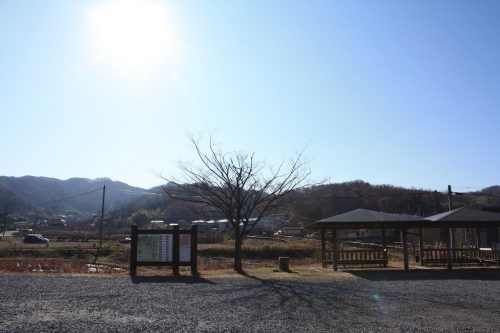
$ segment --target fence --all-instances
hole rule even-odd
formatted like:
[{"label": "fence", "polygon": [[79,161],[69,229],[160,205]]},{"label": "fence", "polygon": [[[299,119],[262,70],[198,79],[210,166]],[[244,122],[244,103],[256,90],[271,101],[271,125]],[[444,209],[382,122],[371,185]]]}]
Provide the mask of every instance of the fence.
[{"label": "fence", "polygon": [[[456,248],[451,250],[451,264],[500,264],[500,249],[488,249],[484,248],[480,249],[474,248]],[[422,265],[447,265],[448,261],[448,254],[447,249],[422,249]]]}]

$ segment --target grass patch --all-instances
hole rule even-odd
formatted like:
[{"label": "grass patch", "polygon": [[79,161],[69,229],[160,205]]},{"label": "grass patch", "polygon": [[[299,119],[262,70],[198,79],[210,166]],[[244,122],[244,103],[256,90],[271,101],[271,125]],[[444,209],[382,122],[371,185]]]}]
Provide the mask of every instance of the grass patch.
[{"label": "grass patch", "polygon": [[[72,259],[76,260],[85,259],[89,259],[95,256],[97,249],[62,248],[47,248],[22,248],[0,249],[0,258],[43,258],[66,259]],[[109,257],[114,251],[110,248],[103,248],[99,250],[99,257]]]},{"label": "grass patch", "polygon": [[[291,258],[313,258],[319,255],[318,249],[309,244],[301,243],[284,243],[280,242],[272,243],[265,241],[246,240],[242,248],[244,259],[276,259],[281,256],[287,256]],[[198,250],[199,256],[210,257],[225,257],[230,258],[234,257],[234,242],[227,242],[220,244],[215,244],[209,245]]]},{"label": "grass patch", "polygon": [[92,266],[88,261],[82,260],[70,260],[53,258],[51,259],[29,258],[0,258],[0,273],[16,273],[43,274],[47,273],[68,274],[122,274],[129,273],[123,268],[104,265]]}]

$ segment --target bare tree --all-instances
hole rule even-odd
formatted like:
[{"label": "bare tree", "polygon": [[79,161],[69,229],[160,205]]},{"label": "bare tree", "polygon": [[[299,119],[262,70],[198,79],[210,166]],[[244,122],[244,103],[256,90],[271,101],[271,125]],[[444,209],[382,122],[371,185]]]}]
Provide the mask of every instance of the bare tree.
[{"label": "bare tree", "polygon": [[194,167],[184,163],[180,164],[181,181],[173,181],[164,177],[163,178],[171,183],[176,184],[164,187],[164,193],[170,197],[186,201],[203,204],[223,214],[233,228],[235,241],[234,262],[234,271],[243,272],[242,261],[242,245],[244,240],[259,222],[264,215],[277,207],[279,200],[295,189],[304,186],[310,172],[301,152],[287,164],[284,159],[277,168],[273,169],[255,160],[254,153],[248,154],[238,152],[224,153],[214,143],[210,135],[208,148],[205,153],[200,146],[200,140],[191,139],[202,166]]}]

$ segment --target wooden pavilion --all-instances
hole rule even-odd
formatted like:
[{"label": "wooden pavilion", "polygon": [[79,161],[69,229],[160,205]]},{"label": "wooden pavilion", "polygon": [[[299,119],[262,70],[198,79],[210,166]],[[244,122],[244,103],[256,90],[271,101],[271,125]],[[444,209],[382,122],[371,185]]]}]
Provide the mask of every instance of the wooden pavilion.
[{"label": "wooden pavilion", "polygon": [[[479,261],[490,262],[500,264],[500,250],[496,250],[492,248],[482,250],[480,247],[481,242],[480,233],[480,228],[496,228],[500,227],[500,214],[482,210],[461,207],[450,211],[434,215],[426,218],[430,222],[426,224],[426,228],[434,228],[447,229],[446,249],[430,250],[421,250],[421,256],[423,263],[446,259],[446,264],[450,270],[453,263],[471,263]],[[474,248],[453,248],[452,229],[470,229],[476,229],[476,242],[477,246]]]},{"label": "wooden pavilion", "polygon": [[[453,263],[464,263],[468,260],[480,260],[480,250],[451,249],[451,238],[446,241],[447,249],[438,249],[438,253],[424,250],[423,237],[423,228],[441,228],[448,229],[447,236],[452,228],[478,228],[500,227],[500,214],[473,209],[459,208],[451,211],[426,218],[404,214],[393,214],[363,209],[358,209],[338,215],[317,221],[310,227],[321,230],[321,243],[322,263],[323,267],[327,267],[326,236],[327,232],[331,233],[331,247],[333,269],[337,270],[339,264],[380,264],[387,267],[387,247],[385,233],[386,229],[393,228],[400,230],[402,237],[404,267],[405,271],[409,270],[408,239],[408,229],[415,229],[419,230],[420,254],[420,260],[430,263],[440,263],[445,262],[450,270]],[[344,229],[358,230],[363,229],[381,229],[381,248],[366,250],[345,250],[339,251],[338,247],[337,230]],[[500,251],[495,251],[490,259],[495,262],[500,262]]]}]

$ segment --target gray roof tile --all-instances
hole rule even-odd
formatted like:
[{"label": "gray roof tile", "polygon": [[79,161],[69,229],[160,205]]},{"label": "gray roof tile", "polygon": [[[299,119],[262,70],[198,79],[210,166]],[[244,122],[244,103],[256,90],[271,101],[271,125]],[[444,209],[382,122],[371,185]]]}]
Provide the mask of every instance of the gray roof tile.
[{"label": "gray roof tile", "polygon": [[316,223],[328,223],[337,222],[341,223],[350,222],[396,222],[419,221],[425,221],[426,219],[418,216],[403,214],[394,214],[364,209],[357,209],[352,211],[317,221]]},{"label": "gray roof tile", "polygon": [[442,222],[500,222],[500,214],[492,212],[462,207],[460,208],[428,217],[426,218],[429,220],[437,222],[437,221]]}]

